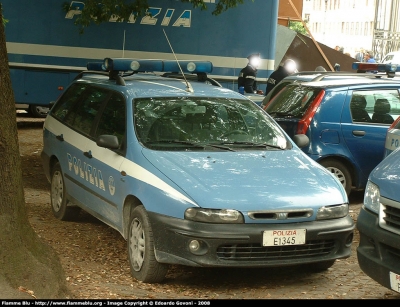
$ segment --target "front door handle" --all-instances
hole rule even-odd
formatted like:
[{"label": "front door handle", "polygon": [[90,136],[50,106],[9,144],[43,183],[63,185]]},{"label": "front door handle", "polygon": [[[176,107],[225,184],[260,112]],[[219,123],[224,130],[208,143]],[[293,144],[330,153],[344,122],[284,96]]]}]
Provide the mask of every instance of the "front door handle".
[{"label": "front door handle", "polygon": [[367,133],[365,131],[361,130],[353,130],[352,132],[354,136],[363,136]]}]

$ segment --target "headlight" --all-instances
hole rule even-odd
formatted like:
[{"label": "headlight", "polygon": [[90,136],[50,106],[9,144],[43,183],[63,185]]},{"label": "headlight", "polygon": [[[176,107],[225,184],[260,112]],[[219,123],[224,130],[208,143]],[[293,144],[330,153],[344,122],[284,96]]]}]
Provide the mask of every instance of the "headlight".
[{"label": "headlight", "polygon": [[380,192],[379,187],[370,181],[368,181],[365,189],[364,196],[364,200],[363,202],[365,207],[369,210],[377,214],[379,214],[380,200]]},{"label": "headlight", "polygon": [[346,204],[327,206],[322,207],[318,210],[316,219],[318,220],[322,220],[339,218],[347,216],[349,211],[347,202]]},{"label": "headlight", "polygon": [[189,208],[184,212],[185,219],[200,222],[220,224],[223,223],[244,223],[244,219],[242,215],[239,211],[231,209],[226,209],[218,210],[214,209],[198,208]]}]

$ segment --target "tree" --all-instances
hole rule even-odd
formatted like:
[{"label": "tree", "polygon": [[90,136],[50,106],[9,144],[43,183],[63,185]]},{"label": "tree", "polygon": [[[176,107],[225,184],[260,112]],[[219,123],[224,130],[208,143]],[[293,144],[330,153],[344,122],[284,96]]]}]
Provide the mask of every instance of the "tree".
[{"label": "tree", "polygon": [[[2,6],[0,2],[0,58],[0,193],[0,298],[26,298],[30,297],[45,298],[66,298],[69,294],[61,264],[54,250],[39,238],[30,225],[27,214],[22,181],[22,172],[19,152],[18,133],[16,121],[15,102],[12,88],[7,56],[5,29],[6,20],[3,16]],[[83,12],[77,23],[82,29],[93,22],[98,23],[108,21],[111,16],[118,15],[121,21],[127,20],[132,11],[136,12],[138,16],[145,14],[148,5],[147,0],[86,0]],[[212,14],[217,15],[230,8],[236,6],[245,0],[219,0]],[[181,0],[179,1],[192,3],[195,8],[208,9],[203,0]],[[18,290],[19,286],[29,291],[29,295]],[[7,22],[12,23],[12,19]]]},{"label": "tree", "polygon": [[22,178],[22,172],[19,151],[18,136],[14,98],[9,71],[4,27],[5,23],[3,18],[2,7],[0,2],[0,19],[4,22],[0,22],[0,112],[1,116],[0,127],[0,221],[1,228],[0,233],[0,297],[7,298],[22,298],[23,292],[18,291],[19,286],[31,292],[31,296],[52,298],[63,297],[68,293],[61,265],[55,252],[36,235],[29,223],[26,211]]},{"label": "tree", "polygon": [[289,28],[294,31],[296,32],[304,35],[309,36],[309,34],[302,23],[303,22],[295,21],[290,21],[289,24]]}]

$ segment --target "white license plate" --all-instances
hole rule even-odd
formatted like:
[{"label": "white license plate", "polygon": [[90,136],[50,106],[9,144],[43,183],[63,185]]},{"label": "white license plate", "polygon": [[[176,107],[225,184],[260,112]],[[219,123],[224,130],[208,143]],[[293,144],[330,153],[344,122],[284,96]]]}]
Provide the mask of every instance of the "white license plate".
[{"label": "white license plate", "polygon": [[306,236],[306,229],[289,229],[285,230],[269,230],[263,232],[263,246],[277,246],[296,245],[300,245],[305,244]]},{"label": "white license plate", "polygon": [[390,283],[391,289],[399,293],[400,293],[400,275],[392,272],[390,272]]}]

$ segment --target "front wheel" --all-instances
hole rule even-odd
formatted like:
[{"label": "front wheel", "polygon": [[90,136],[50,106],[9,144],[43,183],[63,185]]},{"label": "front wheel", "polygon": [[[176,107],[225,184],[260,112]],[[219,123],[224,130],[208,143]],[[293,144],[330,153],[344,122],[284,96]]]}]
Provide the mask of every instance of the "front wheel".
[{"label": "front wheel", "polygon": [[156,260],[154,250],[154,242],[153,235],[149,219],[146,211],[143,206],[138,206],[132,211],[130,219],[128,235],[128,254],[132,276],[138,280],[147,283],[158,283],[163,281],[168,270],[168,265],[160,263]]},{"label": "front wheel", "polygon": [[62,220],[71,220],[77,216],[80,212],[80,208],[75,206],[68,206],[67,204],[68,202],[66,196],[67,195],[62,172],[61,167],[59,161],[52,167],[51,178],[51,185],[50,189],[51,199],[51,205],[53,214],[57,219]]},{"label": "front wheel", "polygon": [[335,176],[336,176],[345,189],[345,190],[348,196],[349,195],[351,191],[352,187],[352,181],[351,176],[349,171],[344,164],[338,161],[332,159],[328,159],[320,162],[321,165],[323,166]]}]

